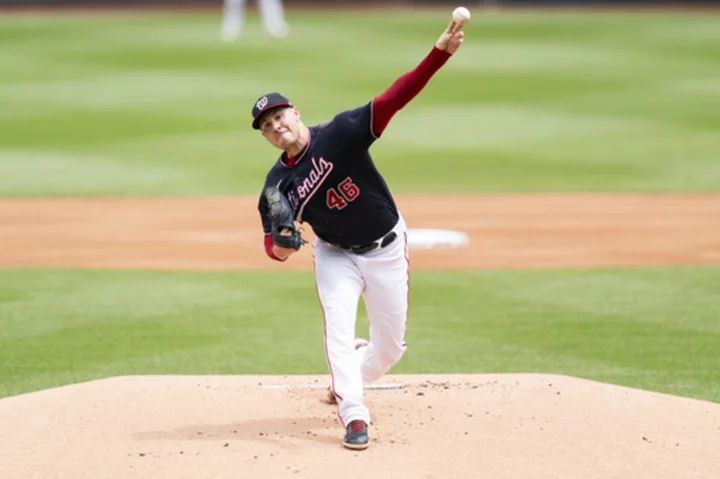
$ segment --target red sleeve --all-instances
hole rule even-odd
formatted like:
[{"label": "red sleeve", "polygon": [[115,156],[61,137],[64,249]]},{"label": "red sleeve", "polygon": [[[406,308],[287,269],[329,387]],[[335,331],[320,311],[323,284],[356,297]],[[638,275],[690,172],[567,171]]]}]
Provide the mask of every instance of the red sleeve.
[{"label": "red sleeve", "polygon": [[270,258],[280,262],[284,261],[288,258],[285,258],[285,260],[282,260],[276,257],[273,252],[273,244],[274,246],[273,240],[271,235],[267,234],[264,237],[264,245],[266,253]]},{"label": "red sleeve", "polygon": [[373,102],[372,131],[375,136],[379,137],[385,129],[394,115],[410,101],[423,89],[430,79],[450,58],[451,54],[433,46],[432,50],[416,68],[397,79],[386,91],[374,98]]}]

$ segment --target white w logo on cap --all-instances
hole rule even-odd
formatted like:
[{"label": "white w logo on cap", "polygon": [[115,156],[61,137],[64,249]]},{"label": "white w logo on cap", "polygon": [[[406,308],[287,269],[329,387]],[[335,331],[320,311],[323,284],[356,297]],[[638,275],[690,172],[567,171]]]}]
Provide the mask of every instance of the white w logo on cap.
[{"label": "white w logo on cap", "polygon": [[268,98],[265,96],[264,95],[256,104],[256,108],[259,110],[261,110],[267,106],[268,102]]}]

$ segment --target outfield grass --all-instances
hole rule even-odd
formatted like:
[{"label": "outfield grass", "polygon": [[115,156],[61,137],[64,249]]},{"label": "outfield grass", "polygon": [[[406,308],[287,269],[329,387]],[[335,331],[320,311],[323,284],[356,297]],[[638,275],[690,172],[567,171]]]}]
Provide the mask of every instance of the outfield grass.
[{"label": "outfield grass", "polygon": [[[392,370],[398,373],[493,373],[516,372],[557,373],[720,402],[720,268],[654,268],[629,270],[437,273],[416,271],[412,276],[407,356]],[[326,374],[322,313],[316,298],[311,273],[171,273],[34,270],[0,271],[0,315],[4,322],[0,335],[0,397],[97,378],[129,374]],[[358,332],[367,332],[367,321],[361,309]]]},{"label": "outfield grass", "polygon": [[[439,10],[388,16],[376,11],[346,12],[291,12],[292,35],[284,41],[271,41],[260,29],[253,16],[240,42],[226,45],[219,40],[219,13],[39,15],[0,17],[0,196],[67,195],[190,195],[256,193],[277,152],[249,128],[249,109],[260,94],[281,90],[298,104],[307,123],[323,122],[338,111],[363,104],[420,61],[446,23],[447,11]],[[706,12],[696,14],[484,13],[479,9],[467,29],[467,41],[459,53],[410,106],[398,115],[373,151],[394,192],[650,191],[719,191],[720,175],[720,15]]]}]

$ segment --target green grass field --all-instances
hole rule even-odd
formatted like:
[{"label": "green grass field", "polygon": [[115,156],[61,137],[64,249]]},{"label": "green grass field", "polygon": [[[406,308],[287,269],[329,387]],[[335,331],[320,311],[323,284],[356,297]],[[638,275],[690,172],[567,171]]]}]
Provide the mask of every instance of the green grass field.
[{"label": "green grass field", "polygon": [[[276,152],[249,128],[250,109],[256,98],[269,91],[281,90],[299,106],[307,123],[325,121],[340,110],[360,106],[385,89],[396,77],[415,66],[431,47],[449,15],[444,10],[397,17],[374,12],[348,13],[291,13],[292,35],[284,41],[268,40],[254,21],[240,42],[227,45],[219,40],[219,15],[204,13],[132,16],[117,14],[7,16],[0,19],[0,196],[67,195],[189,195],[255,193]],[[373,150],[395,192],[486,192],[620,190],[627,191],[717,191],[720,177],[720,15],[636,14],[477,14],[467,29],[467,40],[461,51],[406,110],[400,113]]]},{"label": "green grass field", "polygon": [[[289,12],[291,37],[280,41],[267,39],[252,18],[244,36],[234,45],[220,42],[218,13],[5,15],[0,22],[0,197],[156,195],[183,196],[257,194],[276,153],[249,125],[251,104],[263,93],[280,90],[296,102],[308,124],[327,120],[337,111],[363,104],[420,61],[445,25],[449,11],[421,11],[399,18],[378,12]],[[398,114],[372,152],[395,193],[513,193],[551,191],[718,192],[720,182],[720,14],[480,13],[466,29],[466,44],[411,105]],[[691,267],[573,271],[412,273],[408,354],[392,372],[536,372],[559,373],[720,402],[720,269]],[[281,374],[326,372],[322,346],[322,321],[311,273],[94,272],[28,269],[0,271],[0,397],[86,380],[122,374]],[[279,287],[288,297],[277,301]]]},{"label": "green grass field", "polygon": [[[483,373],[516,372],[559,373],[720,402],[720,352],[717,341],[720,336],[720,270],[708,268],[626,270],[447,273],[415,272],[411,280],[411,315],[408,325],[408,353],[392,372],[411,373]],[[3,324],[0,340],[0,396],[103,377],[131,374],[321,374],[326,372],[322,341],[323,323],[311,273],[173,273],[34,271],[0,271],[0,314]],[[278,285],[285,291],[283,301],[277,301]],[[360,329],[368,323],[361,313]]]}]

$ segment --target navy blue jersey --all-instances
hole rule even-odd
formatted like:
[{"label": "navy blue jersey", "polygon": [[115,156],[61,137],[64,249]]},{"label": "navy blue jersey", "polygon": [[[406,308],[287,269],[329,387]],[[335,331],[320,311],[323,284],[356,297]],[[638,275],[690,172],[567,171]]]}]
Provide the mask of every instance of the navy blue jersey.
[{"label": "navy blue jersey", "polygon": [[[368,150],[376,138],[372,131],[372,102],[360,108],[339,113],[329,122],[310,127],[309,143],[291,168],[287,165],[281,156],[267,175],[265,186],[277,186],[288,198],[293,208],[296,221],[310,224],[317,236],[330,243],[346,246],[367,244],[380,238],[392,229],[399,219],[398,211],[386,183],[375,167]],[[258,208],[261,216],[264,233],[269,233],[271,229],[267,205],[261,193]]]}]

